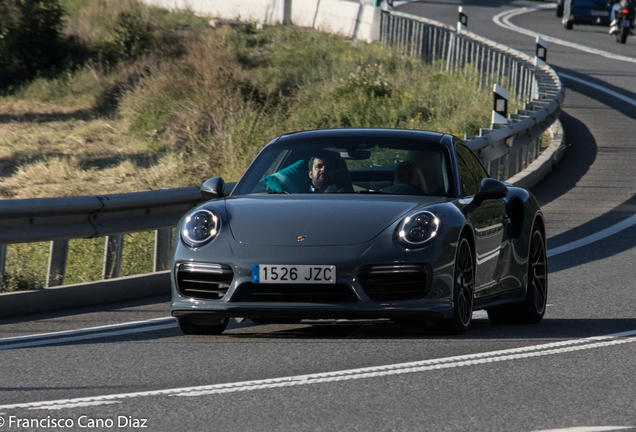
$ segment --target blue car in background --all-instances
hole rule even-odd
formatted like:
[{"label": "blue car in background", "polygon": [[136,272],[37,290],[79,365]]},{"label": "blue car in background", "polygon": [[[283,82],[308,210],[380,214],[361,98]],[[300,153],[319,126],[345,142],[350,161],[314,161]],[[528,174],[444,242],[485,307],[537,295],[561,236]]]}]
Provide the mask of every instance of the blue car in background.
[{"label": "blue car in background", "polygon": [[603,25],[610,25],[611,2],[607,0],[565,0],[564,3],[560,0],[557,6],[557,16],[559,15],[560,9],[559,4],[563,4],[562,15],[562,22],[565,29],[571,30],[574,24]]}]

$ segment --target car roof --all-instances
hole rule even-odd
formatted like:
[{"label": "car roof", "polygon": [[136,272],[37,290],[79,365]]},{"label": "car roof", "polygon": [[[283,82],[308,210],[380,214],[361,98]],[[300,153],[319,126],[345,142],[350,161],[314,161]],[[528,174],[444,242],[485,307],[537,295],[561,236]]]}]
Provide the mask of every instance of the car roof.
[{"label": "car roof", "polygon": [[443,144],[444,142],[443,137],[449,135],[438,132],[404,129],[363,128],[343,128],[341,129],[325,129],[305,131],[290,133],[282,135],[273,142],[281,142],[321,138],[352,138],[356,137],[363,138],[394,138],[419,140]]}]

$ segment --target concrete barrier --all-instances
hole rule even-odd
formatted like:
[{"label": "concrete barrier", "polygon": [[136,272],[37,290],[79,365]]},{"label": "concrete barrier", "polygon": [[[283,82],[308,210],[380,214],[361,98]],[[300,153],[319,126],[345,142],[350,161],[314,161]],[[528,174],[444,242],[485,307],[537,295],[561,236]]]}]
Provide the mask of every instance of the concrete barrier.
[{"label": "concrete barrier", "polygon": [[201,16],[236,21],[252,22],[258,24],[291,24],[304,27],[311,27],[321,31],[339,34],[349,38],[373,42],[379,39],[380,8],[371,5],[364,1],[360,2],[341,0],[230,0],[141,0],[146,4],[169,9],[189,10]]}]

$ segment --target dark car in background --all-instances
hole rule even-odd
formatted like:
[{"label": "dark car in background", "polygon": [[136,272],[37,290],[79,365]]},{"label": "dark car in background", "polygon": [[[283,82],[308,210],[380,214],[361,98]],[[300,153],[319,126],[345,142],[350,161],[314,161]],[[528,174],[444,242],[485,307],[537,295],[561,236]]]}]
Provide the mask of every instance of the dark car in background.
[{"label": "dark car in background", "polygon": [[557,17],[562,17],[562,21],[564,28],[571,30],[575,24],[600,25],[610,25],[610,15],[612,7],[611,2],[607,0],[559,0],[557,4]]}]

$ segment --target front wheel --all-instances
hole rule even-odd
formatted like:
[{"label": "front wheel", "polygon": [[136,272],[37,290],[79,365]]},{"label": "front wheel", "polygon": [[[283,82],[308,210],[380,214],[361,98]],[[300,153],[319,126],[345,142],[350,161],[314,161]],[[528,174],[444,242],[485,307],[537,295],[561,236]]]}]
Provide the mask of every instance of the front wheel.
[{"label": "front wheel", "polygon": [[455,262],[453,295],[454,295],[453,317],[449,319],[439,321],[437,325],[440,331],[447,334],[459,335],[465,333],[470,326],[472,320],[474,297],[474,289],[475,269],[472,249],[466,235],[463,234],[458,243]]},{"label": "front wheel", "polygon": [[563,17],[564,11],[564,5],[562,4],[558,4],[556,10],[556,17],[561,18]]},{"label": "front wheel", "polygon": [[182,332],[186,335],[220,335],[226,328],[229,322],[229,318],[217,319],[211,319],[203,317],[195,317],[177,317],[177,322]]}]

